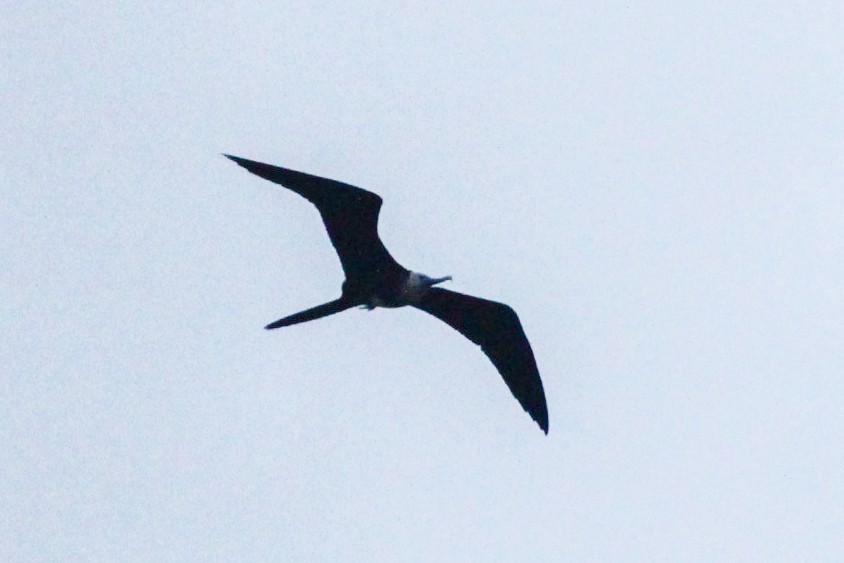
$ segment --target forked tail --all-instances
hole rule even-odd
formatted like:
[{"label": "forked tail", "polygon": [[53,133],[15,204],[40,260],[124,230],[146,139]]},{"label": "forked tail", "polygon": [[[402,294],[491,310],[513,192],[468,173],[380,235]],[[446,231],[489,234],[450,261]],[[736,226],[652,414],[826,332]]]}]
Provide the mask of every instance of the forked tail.
[{"label": "forked tail", "polygon": [[354,306],[354,304],[344,300],[341,298],[306,310],[286,317],[269,324],[264,328],[269,330],[292,325],[313,320],[343,311]]}]

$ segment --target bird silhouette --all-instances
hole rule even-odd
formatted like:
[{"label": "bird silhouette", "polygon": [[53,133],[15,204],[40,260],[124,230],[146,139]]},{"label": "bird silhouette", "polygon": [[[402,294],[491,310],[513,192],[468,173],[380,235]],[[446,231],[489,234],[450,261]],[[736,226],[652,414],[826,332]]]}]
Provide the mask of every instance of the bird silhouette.
[{"label": "bird silhouette", "polygon": [[480,347],[492,362],[517,400],[544,432],[548,434],[548,416],[546,399],[533,352],[517,315],[508,305],[433,286],[453,278],[449,276],[434,278],[404,268],[391,256],[378,236],[377,226],[382,199],[376,194],[349,184],[226,154],[224,155],[250,172],[287,188],[313,203],[319,212],[345,273],[341,296],[337,299],[280,319],[267,325],[265,329],[276,329],[324,317],[357,306],[367,308],[413,306],[443,321]]}]

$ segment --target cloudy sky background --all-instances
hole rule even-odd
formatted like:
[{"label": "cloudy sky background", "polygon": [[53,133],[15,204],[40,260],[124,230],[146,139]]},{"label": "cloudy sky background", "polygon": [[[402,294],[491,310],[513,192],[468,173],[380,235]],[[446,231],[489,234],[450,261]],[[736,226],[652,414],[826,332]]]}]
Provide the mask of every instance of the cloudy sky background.
[{"label": "cloudy sky background", "polygon": [[[844,557],[844,290],[844,10],[834,2],[652,3],[397,3],[213,2],[194,8],[105,3],[11,3],[1,8],[0,249],[0,549],[1,560],[275,561],[757,561],[830,560]],[[518,311],[536,353],[549,402],[550,434],[546,437],[520,408],[483,354],[447,326],[413,309],[350,311],[316,323],[266,333],[264,323],[338,296],[343,274],[315,210],[306,201],[237,167],[220,154],[228,152],[354,183],[384,196],[380,235],[402,265],[433,275],[453,274],[452,289],[509,303]]]}]

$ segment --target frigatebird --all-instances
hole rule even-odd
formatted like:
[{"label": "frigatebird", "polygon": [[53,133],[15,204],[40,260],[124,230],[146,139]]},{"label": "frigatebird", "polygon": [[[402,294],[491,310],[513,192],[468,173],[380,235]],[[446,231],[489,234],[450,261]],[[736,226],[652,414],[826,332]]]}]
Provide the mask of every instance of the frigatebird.
[{"label": "frigatebird", "polygon": [[265,328],[269,330],[317,319],[357,306],[364,308],[413,306],[442,320],[481,348],[498,370],[515,398],[547,435],[548,417],[545,395],[533,352],[516,313],[508,305],[440,288],[434,286],[453,278],[449,276],[434,278],[404,268],[391,256],[378,236],[377,225],[382,198],[375,193],[337,181],[230,155],[223,155],[252,173],[290,189],[315,205],[321,216],[330,239],[339,257],[346,278],[342,285],[342,295],[337,299],[269,323]]}]

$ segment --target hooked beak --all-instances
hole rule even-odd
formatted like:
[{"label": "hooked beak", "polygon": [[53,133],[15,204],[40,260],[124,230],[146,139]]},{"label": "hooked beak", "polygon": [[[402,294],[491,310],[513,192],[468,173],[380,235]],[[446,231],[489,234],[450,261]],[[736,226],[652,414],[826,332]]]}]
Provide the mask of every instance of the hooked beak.
[{"label": "hooked beak", "polygon": [[441,278],[435,278],[430,281],[430,286],[431,286],[447,281],[451,281],[453,277],[449,275]]}]

